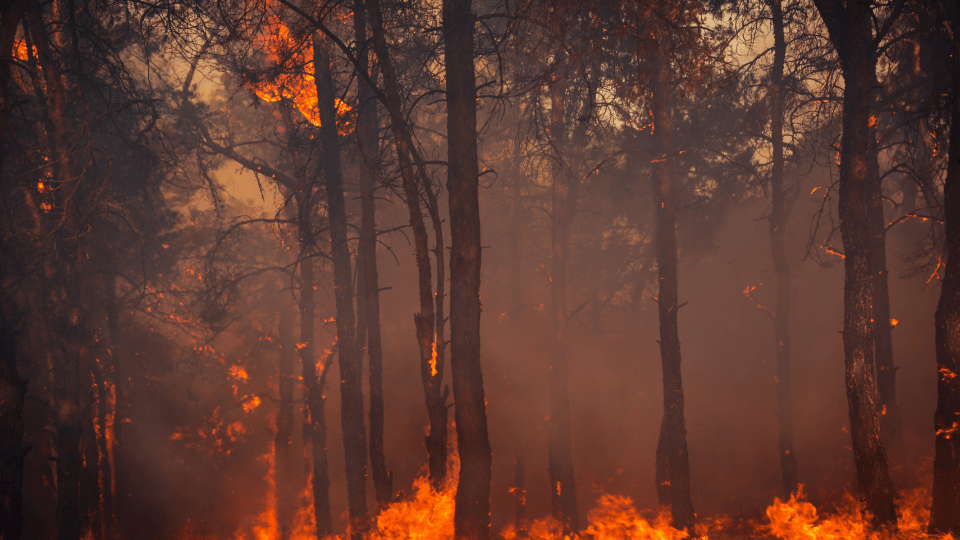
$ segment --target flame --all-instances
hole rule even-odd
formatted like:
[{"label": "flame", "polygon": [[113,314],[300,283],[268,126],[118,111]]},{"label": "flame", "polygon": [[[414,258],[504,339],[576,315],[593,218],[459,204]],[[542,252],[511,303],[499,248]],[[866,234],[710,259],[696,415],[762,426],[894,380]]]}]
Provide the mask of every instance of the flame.
[{"label": "flame", "polygon": [[437,366],[437,335],[435,332],[434,339],[432,345],[432,354],[431,358],[429,362],[431,370],[431,377],[435,377],[438,373]]},{"label": "flame", "polygon": [[414,481],[413,488],[414,492],[411,497],[397,501],[382,509],[377,519],[376,528],[367,536],[368,540],[453,540],[454,536],[453,520],[459,470],[459,462],[454,451],[448,464],[448,472],[443,485],[439,490],[432,488],[427,475],[422,475]]},{"label": "flame", "polygon": [[[819,516],[815,506],[804,500],[802,487],[787,501],[783,501],[778,498],[767,508],[766,513],[769,523],[759,533],[766,533],[783,540],[880,540],[885,537],[883,532],[870,530],[868,516],[865,516],[861,505],[855,496],[848,493],[835,513],[827,516]],[[951,535],[928,537],[926,533],[926,527],[929,521],[929,511],[931,498],[926,489],[918,488],[902,492],[898,504],[899,509],[898,528],[899,538],[938,538],[942,540],[952,540]]]},{"label": "flame", "polygon": [[[651,522],[643,518],[637,510],[632,499],[625,496],[605,494],[597,501],[597,506],[588,513],[589,526],[583,531],[583,538],[590,538],[594,540],[681,540],[691,537],[686,530],[679,530],[671,526],[669,512],[663,511]],[[577,540],[581,535],[565,536],[563,524],[551,516],[528,522],[526,537],[532,540]],[[501,537],[505,540],[516,540],[520,537],[515,524],[511,523],[501,531]]]},{"label": "flame", "polygon": [[[321,125],[318,108],[318,100],[313,60],[312,45],[308,40],[298,40],[290,34],[289,28],[276,16],[268,16],[264,33],[258,37],[258,43],[276,70],[273,77],[249,82],[250,87],[260,99],[269,102],[277,102],[284,98],[294,103],[300,113],[313,125],[318,127]],[[342,132],[346,135],[350,123],[346,117],[352,108],[338,98],[335,101]]]}]

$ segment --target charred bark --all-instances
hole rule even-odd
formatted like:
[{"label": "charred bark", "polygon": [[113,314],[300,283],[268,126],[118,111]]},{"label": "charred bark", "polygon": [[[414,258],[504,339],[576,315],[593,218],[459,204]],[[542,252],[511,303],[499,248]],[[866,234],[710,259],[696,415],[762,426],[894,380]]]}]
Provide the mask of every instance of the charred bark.
[{"label": "charred bark", "polygon": [[435,197],[428,201],[437,239],[435,254],[438,274],[436,295],[432,288],[432,273],[429,252],[429,239],[420,204],[421,198],[414,169],[419,173],[421,187],[432,194],[428,178],[412,144],[402,110],[399,81],[388,51],[379,0],[367,0],[367,7],[370,14],[373,44],[384,79],[384,102],[389,114],[397,153],[403,190],[414,238],[415,255],[418,271],[418,284],[420,311],[413,316],[420,355],[420,368],[429,420],[430,432],[425,439],[428,461],[429,478],[432,485],[439,490],[446,476],[447,448],[447,392],[441,389],[445,369],[443,319],[443,243],[438,216],[434,217]]},{"label": "charred bark", "polygon": [[790,338],[791,272],[786,254],[785,237],[789,213],[784,184],[784,155],[783,132],[784,97],[783,79],[786,49],[783,12],[781,0],[768,0],[772,16],[774,36],[774,61],[771,74],[770,98],[772,106],[771,129],[773,160],[771,175],[771,187],[773,207],[769,220],[772,258],[777,279],[777,295],[775,311],[773,316],[776,357],[776,378],[777,412],[779,427],[778,451],[785,494],[789,496],[797,490],[798,482],[797,462],[794,447],[792,380],[790,360]]},{"label": "charred bark", "polygon": [[480,279],[481,257],[476,106],[477,96],[474,65],[473,30],[475,19],[470,0],[443,0],[442,5],[442,23],[445,52],[448,150],[448,181],[450,226],[451,230],[450,293],[451,366],[455,404],[455,418],[461,467],[455,503],[454,534],[457,540],[488,540],[490,536],[490,494],[492,458],[487,426],[480,353]]},{"label": "charred bark", "polygon": [[24,459],[27,449],[23,445],[24,428],[23,409],[27,388],[27,381],[20,378],[18,367],[20,344],[20,338],[23,331],[23,319],[11,304],[4,299],[0,303],[0,537],[11,540],[21,540],[24,520],[22,510],[22,492],[24,472]]},{"label": "charred bark", "polygon": [[336,105],[328,43],[315,34],[313,45],[317,75],[316,79],[323,162],[324,185],[326,190],[334,279],[339,364],[341,380],[341,417],[345,456],[351,536],[356,540],[360,540],[367,526],[366,487],[366,468],[367,454],[362,386],[362,368],[354,338],[355,338],[351,258],[347,236],[347,224],[336,115]]},{"label": "charred bark", "polygon": [[871,232],[868,199],[868,175],[871,139],[871,109],[875,96],[875,47],[873,43],[871,3],[867,2],[852,2],[845,5],[840,1],[815,0],[840,58],[844,79],[843,112],[839,184],[839,213],[844,251],[844,320],[843,333],[846,389],[855,463],[857,471],[858,489],[874,526],[895,527],[897,518],[893,491],[888,469],[886,448],[881,434],[880,403],[874,369],[873,295],[873,236]]},{"label": "charred bark", "polygon": [[937,405],[934,417],[935,427],[935,446],[933,496],[929,529],[931,534],[945,534],[960,535],[960,98],[960,11],[955,9],[951,23],[953,32],[951,122],[947,173],[944,186],[944,209],[946,248],[944,256],[946,261],[939,302],[935,315],[935,338],[937,369]]},{"label": "charred bark", "polygon": [[670,51],[667,44],[655,39],[652,52],[653,72],[651,83],[655,157],[653,182],[655,194],[656,249],[659,285],[658,299],[664,408],[656,455],[656,481],[660,506],[670,509],[674,528],[691,530],[696,520],[690,493],[690,474],[684,415],[684,401],[681,372],[681,351],[677,324],[678,298],[678,249],[676,235],[676,214],[672,112],[670,100],[671,82]]},{"label": "charred bark", "polygon": [[[362,211],[360,249],[362,255],[365,301],[365,322],[368,338],[367,349],[369,360],[370,409],[369,415],[370,431],[369,445],[372,477],[377,501],[381,508],[392,501],[392,473],[387,469],[384,448],[384,402],[382,365],[383,357],[380,322],[379,281],[376,252],[377,245],[375,212],[376,170],[374,165],[379,157],[377,109],[373,89],[361,77],[358,81],[358,93],[359,109],[356,129],[360,151],[360,183]],[[358,69],[369,71],[369,47],[367,32],[366,11],[363,0],[354,0],[354,25],[357,42],[362,45],[358,53]]]}]

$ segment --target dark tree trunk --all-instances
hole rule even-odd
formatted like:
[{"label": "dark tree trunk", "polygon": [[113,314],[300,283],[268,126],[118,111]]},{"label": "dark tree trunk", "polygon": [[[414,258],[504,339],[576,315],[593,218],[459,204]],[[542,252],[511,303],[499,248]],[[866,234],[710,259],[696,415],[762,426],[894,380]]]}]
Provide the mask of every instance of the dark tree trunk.
[{"label": "dark tree trunk", "polygon": [[656,455],[656,481],[660,506],[670,509],[674,527],[692,530],[695,518],[690,492],[690,474],[684,415],[684,401],[681,372],[681,352],[677,321],[678,301],[678,249],[676,235],[676,215],[672,113],[670,100],[671,82],[670,52],[666,43],[654,39],[653,52],[652,100],[651,104],[655,137],[654,189],[656,196],[656,246],[659,286],[658,298],[664,408]]},{"label": "dark tree trunk", "polygon": [[48,133],[51,161],[57,181],[73,189],[58,190],[54,205],[61,213],[57,230],[53,236],[60,256],[56,262],[55,283],[51,283],[48,298],[58,327],[62,327],[59,346],[54,346],[57,359],[54,398],[56,414],[56,446],[57,496],[56,517],[59,540],[79,540],[81,534],[80,487],[82,464],[80,443],[82,430],[80,366],[86,325],[82,309],[87,307],[84,297],[83,267],[87,259],[81,233],[79,191],[76,184],[81,180],[76,173],[68,140],[69,128],[66,93],[59,66],[56,62],[41,11],[42,6],[36,5],[27,12],[29,32],[35,46],[44,84],[46,111],[52,132]]},{"label": "dark tree trunk", "polygon": [[[569,239],[580,183],[578,175],[580,157],[573,146],[567,144],[567,130],[565,122],[565,105],[566,81],[562,79],[550,84],[551,104],[551,129],[556,139],[555,146],[565,159],[569,157],[572,162],[559,166],[554,173],[552,188],[551,240],[551,311],[550,326],[552,350],[550,376],[550,410],[548,426],[548,470],[550,478],[552,513],[564,525],[566,534],[579,532],[576,481],[573,462],[571,416],[569,398],[567,335],[568,314],[566,306],[567,274],[570,247]],[[575,171],[570,175],[566,174],[567,169]]]},{"label": "dark tree trunk", "polygon": [[473,27],[475,20],[470,0],[444,0],[442,4],[443,34],[445,49],[448,154],[448,175],[449,211],[451,232],[450,293],[451,366],[455,407],[455,420],[461,468],[455,503],[454,532],[456,540],[488,540],[490,536],[490,489],[492,470],[492,457],[488,433],[480,354],[480,280],[481,258],[478,161],[476,121],[476,90],[473,47]]},{"label": "dark tree trunk", "polygon": [[896,371],[892,335],[893,326],[891,319],[886,250],[886,221],[884,215],[884,204],[878,158],[877,130],[871,125],[870,134],[870,148],[867,165],[867,178],[865,190],[868,198],[868,210],[872,240],[871,248],[873,308],[872,315],[874,342],[875,364],[880,410],[881,429],[893,466],[903,469],[904,450],[901,415],[895,392]]},{"label": "dark tree trunk", "polygon": [[126,454],[124,432],[124,421],[126,417],[126,403],[123,393],[125,385],[119,351],[119,313],[116,294],[116,276],[110,276],[106,278],[106,314],[108,345],[108,349],[113,382],[114,403],[113,408],[113,442],[112,446],[113,462],[113,478],[114,500],[113,506],[104,512],[115,513],[114,530],[111,537],[124,538],[122,523],[127,501],[130,495],[127,485],[126,464]]},{"label": "dark tree trunk", "polygon": [[774,35],[774,60],[771,76],[770,98],[772,107],[771,128],[773,163],[771,174],[771,186],[773,206],[770,218],[770,235],[772,255],[777,282],[777,299],[773,319],[776,356],[776,374],[777,412],[780,431],[778,449],[784,490],[787,496],[797,490],[798,484],[797,460],[794,451],[792,380],[790,361],[790,332],[791,272],[786,253],[785,241],[788,212],[784,183],[783,112],[784,97],[783,78],[786,50],[783,13],[781,0],[769,0],[772,16]]},{"label": "dark tree trunk", "polygon": [[296,510],[296,496],[298,491],[292,450],[294,417],[293,395],[296,382],[293,371],[294,367],[295,344],[293,336],[294,313],[291,309],[283,308],[278,317],[279,354],[278,363],[278,386],[279,402],[276,420],[277,425],[274,442],[276,470],[277,520],[280,530],[280,540],[286,540],[290,537],[292,524]]},{"label": "dark tree trunk", "polygon": [[[300,263],[300,317],[301,323],[299,345],[307,413],[309,417],[309,438],[312,450],[312,463],[314,508],[318,539],[333,533],[329,494],[329,467],[326,442],[327,437],[325,418],[325,398],[316,365],[314,326],[315,317],[313,264],[307,251],[302,251]],[[305,197],[299,197],[298,202],[301,227],[301,249],[310,244],[309,236],[309,220],[306,216],[313,205],[305,204]]]},{"label": "dark tree trunk", "polygon": [[946,244],[944,277],[941,286],[941,294],[935,316],[935,340],[938,375],[937,394],[937,405],[934,417],[935,425],[935,445],[933,499],[931,510],[930,532],[960,536],[960,10],[954,9],[952,23],[953,36],[951,121],[948,165],[944,188],[944,211]]},{"label": "dark tree trunk", "polygon": [[[24,424],[23,409],[28,384],[20,378],[18,367],[19,340],[22,329],[22,319],[5,295],[0,298],[0,538],[7,540],[21,540],[24,521],[22,511],[22,492],[25,449],[23,445]],[[3,3],[0,7],[0,58],[11,58],[18,26],[29,2],[24,0]],[[4,61],[0,63],[0,175],[4,170],[5,142],[11,105],[9,92],[10,62]]]},{"label": "dark tree trunk", "polygon": [[846,385],[854,455],[859,491],[875,526],[896,526],[896,507],[880,425],[880,404],[874,368],[873,296],[873,236],[871,232],[868,197],[868,175],[871,139],[871,109],[875,95],[875,50],[869,45],[873,42],[871,4],[866,2],[852,2],[843,7],[841,1],[815,0],[840,57],[844,77],[843,126],[839,183],[839,213],[844,251],[844,322],[843,333]]},{"label": "dark tree trunk", "polygon": [[347,236],[347,223],[336,116],[335,95],[328,44],[316,34],[313,43],[317,75],[316,79],[323,160],[324,185],[326,189],[336,302],[336,322],[339,353],[338,353],[341,382],[341,417],[344,446],[351,536],[356,540],[360,540],[367,526],[366,477],[367,446],[366,441],[362,387],[362,367],[355,340],[351,258]]},{"label": "dark tree trunk", "polygon": [[[371,470],[377,503],[382,508],[393,499],[391,472],[387,470],[384,448],[384,403],[382,367],[383,356],[381,337],[379,288],[376,249],[377,240],[375,211],[376,171],[375,165],[379,160],[377,106],[373,89],[361,77],[358,81],[358,95],[359,107],[357,129],[358,144],[360,149],[360,183],[362,212],[360,249],[362,257],[366,306],[365,322],[368,338],[370,401],[370,448]],[[356,38],[361,47],[358,55],[359,69],[369,72],[369,45],[367,34],[366,11],[363,0],[354,0],[354,22]]]},{"label": "dark tree trunk", "polygon": [[92,413],[96,412],[88,409],[84,415],[82,438],[81,442],[83,459],[80,500],[82,511],[81,515],[82,523],[82,536],[88,535],[98,539],[104,538],[101,508],[101,495],[99,482],[100,464],[97,436],[95,425],[97,417]]},{"label": "dark tree trunk", "polygon": [[[370,14],[373,43],[384,78],[384,102],[389,114],[398,158],[404,195],[414,236],[415,255],[418,269],[418,284],[420,311],[413,317],[420,354],[420,367],[431,431],[424,441],[428,456],[429,478],[435,488],[441,488],[446,475],[447,447],[447,393],[441,391],[444,372],[443,295],[443,242],[438,217],[434,218],[437,246],[435,253],[437,264],[437,293],[432,292],[432,276],[427,232],[420,203],[421,198],[413,168],[420,173],[422,188],[432,194],[429,182],[417,157],[403,115],[399,81],[387,47],[381,8],[378,0],[366,0]],[[435,205],[435,199],[431,197],[427,204]]]},{"label": "dark tree trunk", "polygon": [[18,360],[20,345],[20,336],[23,331],[22,320],[4,298],[0,303],[0,537],[11,540],[20,540],[24,521],[22,511],[22,493],[25,449],[23,445],[24,424],[23,409],[28,383],[19,377]]},{"label": "dark tree trunk", "polygon": [[109,457],[110,453],[108,433],[109,399],[109,390],[106,379],[103,374],[104,361],[97,359],[92,362],[92,372],[97,391],[97,414],[96,419],[98,432],[96,438],[98,451],[100,478],[102,482],[101,489],[102,528],[104,538],[109,539],[114,538],[113,513],[113,476]]}]

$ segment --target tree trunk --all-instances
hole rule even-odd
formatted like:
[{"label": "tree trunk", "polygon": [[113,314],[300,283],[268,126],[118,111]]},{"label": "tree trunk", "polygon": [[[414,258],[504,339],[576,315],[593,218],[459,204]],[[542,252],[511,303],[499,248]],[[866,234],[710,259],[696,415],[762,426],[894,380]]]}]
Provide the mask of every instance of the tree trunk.
[{"label": "tree trunk", "polygon": [[293,313],[291,309],[282,308],[278,318],[279,353],[278,364],[278,386],[279,402],[276,420],[277,425],[274,442],[276,473],[275,483],[277,496],[277,519],[280,530],[280,540],[290,539],[292,525],[296,509],[296,497],[298,490],[294,469],[293,452],[292,446],[294,417],[293,396],[295,381],[293,370],[295,345],[293,335]]},{"label": "tree trunk", "polygon": [[474,66],[473,39],[474,16],[470,0],[442,0],[442,21],[445,52],[448,149],[448,176],[449,210],[451,234],[450,293],[451,366],[455,404],[455,419],[461,468],[455,503],[454,533],[456,540],[488,540],[490,536],[490,489],[492,470],[492,458],[487,426],[480,354],[480,279],[481,257],[476,106],[477,97]]},{"label": "tree trunk", "polygon": [[786,496],[796,492],[798,485],[797,461],[794,451],[793,405],[792,398],[792,379],[790,361],[790,334],[791,272],[786,254],[785,239],[788,214],[784,184],[783,112],[784,100],[783,78],[786,50],[783,13],[781,0],[769,0],[772,16],[774,35],[774,60],[771,76],[770,98],[772,106],[771,127],[773,162],[771,174],[771,186],[773,206],[769,222],[772,257],[777,278],[777,301],[773,319],[776,356],[776,374],[777,412],[780,431],[778,447],[783,484]]},{"label": "tree trunk", "polygon": [[360,540],[367,526],[366,487],[366,468],[367,454],[362,387],[362,367],[354,341],[355,337],[351,259],[347,236],[347,225],[336,116],[336,105],[328,44],[315,33],[313,45],[317,75],[316,79],[323,160],[324,185],[326,189],[336,302],[336,322],[339,353],[338,353],[341,382],[341,417],[345,456],[351,537]]},{"label": "tree trunk", "polygon": [[113,487],[112,470],[109,457],[110,453],[108,433],[108,411],[109,391],[102,369],[106,364],[99,359],[95,359],[92,363],[92,372],[97,391],[97,414],[96,419],[98,432],[96,438],[99,460],[98,465],[102,482],[101,489],[101,507],[103,538],[110,539],[114,537],[113,516]]},{"label": "tree trunk", "polygon": [[[89,408],[85,413],[82,429],[81,445],[82,449],[82,470],[80,495],[82,531],[82,536],[89,536],[93,538],[104,538],[102,525],[101,498],[99,479],[100,472],[99,455],[95,425],[97,418]],[[89,362],[84,361],[84,366],[86,369]],[[93,396],[88,395],[88,400]]]},{"label": "tree trunk", "polygon": [[[21,540],[23,527],[22,496],[24,458],[26,450],[23,446],[23,435],[24,431],[23,408],[28,384],[20,378],[18,367],[18,352],[22,318],[13,312],[14,306],[4,295],[0,299],[0,536],[6,540]],[[0,58],[11,58],[18,25],[29,3],[27,0],[3,3],[0,9]],[[10,62],[0,62],[0,174],[4,173],[5,141],[11,105],[9,92]]]},{"label": "tree trunk", "polygon": [[944,187],[944,211],[946,244],[944,277],[941,286],[941,294],[935,316],[935,340],[938,375],[937,394],[937,405],[934,417],[935,425],[935,445],[933,499],[931,510],[930,533],[960,535],[960,10],[955,9],[952,18],[953,41],[952,68],[952,103],[948,167]]},{"label": "tree trunk", "polygon": [[[565,104],[566,80],[550,83],[551,103],[551,122],[556,146],[563,158],[569,157],[572,162],[558,167],[554,173],[552,189],[551,238],[551,317],[552,363],[550,371],[550,410],[548,426],[548,470],[550,478],[552,513],[564,526],[566,534],[579,532],[579,525],[575,476],[572,451],[572,431],[568,384],[567,324],[568,316],[566,307],[567,271],[570,250],[569,243],[570,227],[574,215],[580,180],[577,174],[580,158],[567,143],[567,131],[565,123]],[[565,174],[568,168],[575,172],[571,175]]]},{"label": "tree trunk", "polygon": [[310,439],[312,449],[313,473],[312,483],[317,537],[321,539],[333,532],[329,495],[329,468],[326,442],[325,399],[317,370],[315,350],[314,323],[315,316],[313,263],[304,247],[309,244],[309,229],[303,228],[305,223],[310,223],[305,217],[312,205],[302,204],[303,198],[297,198],[301,219],[300,300],[300,317],[301,323],[299,344],[306,403],[309,417]]},{"label": "tree trunk", "polygon": [[884,204],[878,158],[877,130],[871,126],[870,133],[870,148],[867,165],[866,195],[868,199],[868,209],[872,242],[871,248],[873,308],[872,314],[876,378],[879,398],[881,430],[894,467],[903,470],[904,449],[901,415],[895,392],[896,367],[894,361],[890,304],[886,258],[886,221],[884,215]]},{"label": "tree trunk", "polygon": [[871,109],[874,99],[875,51],[869,48],[872,41],[872,13],[870,3],[852,2],[843,7],[841,3],[824,0],[815,0],[840,57],[844,78],[844,92],[840,167],[839,213],[844,251],[844,320],[843,333],[846,386],[855,463],[857,471],[858,489],[875,526],[896,526],[896,506],[887,463],[886,449],[881,435],[880,416],[881,411],[874,366],[873,291],[873,236],[871,232],[868,199],[868,175],[871,139]]},{"label": "tree trunk", "polygon": [[122,523],[127,500],[130,495],[126,481],[126,453],[124,431],[124,423],[126,416],[126,403],[123,393],[125,385],[119,351],[119,313],[116,294],[116,276],[110,276],[106,278],[106,309],[108,348],[112,374],[114,399],[113,410],[113,445],[112,443],[114,502],[113,507],[108,511],[115,513],[113,538],[124,538]]},{"label": "tree trunk", "polygon": [[[361,245],[366,303],[365,325],[368,335],[370,402],[369,422],[370,426],[370,448],[371,470],[377,502],[381,508],[392,501],[392,473],[387,469],[384,448],[384,399],[382,377],[382,350],[380,320],[379,288],[376,249],[377,244],[375,211],[376,171],[374,164],[378,162],[379,156],[377,109],[373,90],[361,77],[358,81],[358,94],[359,108],[357,126],[358,145],[360,149],[360,183],[362,212],[361,229]],[[366,12],[363,0],[354,0],[354,22],[356,38],[361,47],[358,54],[359,68],[369,72]]]},{"label": "tree trunk", "polygon": [[86,328],[82,307],[85,309],[83,269],[86,255],[81,234],[79,192],[76,186],[80,179],[76,174],[68,141],[69,127],[65,89],[59,66],[55,60],[41,11],[42,7],[38,5],[28,11],[29,33],[33,40],[44,81],[46,111],[52,131],[49,135],[50,155],[57,181],[74,189],[59,190],[66,194],[56,198],[54,206],[60,214],[58,227],[54,236],[58,251],[62,255],[56,262],[56,277],[48,292],[48,301],[52,304],[56,325],[70,330],[62,333],[58,349],[55,353],[59,358],[54,396],[57,440],[56,444],[57,498],[56,516],[59,540],[79,540],[81,532],[80,496],[80,478],[82,466],[80,443],[82,428],[80,393],[80,364],[83,351],[83,332]]},{"label": "tree trunk", "polygon": [[389,55],[379,0],[366,0],[370,12],[373,43],[384,78],[384,101],[389,114],[399,163],[403,190],[413,232],[418,275],[420,311],[413,317],[420,354],[420,367],[431,433],[424,439],[428,457],[429,479],[434,488],[440,489],[446,476],[447,446],[447,393],[441,391],[444,372],[443,295],[443,245],[441,232],[435,228],[437,239],[436,259],[437,263],[437,292],[434,296],[431,282],[432,276],[427,232],[420,203],[420,194],[414,172],[415,166],[421,177],[421,185],[424,190],[431,189],[410,141],[410,135],[404,120],[398,77]]},{"label": "tree trunk", "polygon": [[23,321],[6,300],[2,299],[0,303],[0,537],[11,540],[20,540],[24,521],[22,511],[22,495],[25,449],[23,445],[24,422],[23,417],[23,409],[28,383],[20,378],[18,367],[19,344]]},{"label": "tree trunk", "polygon": [[670,51],[667,44],[655,39],[653,44],[652,109],[655,137],[654,190],[656,194],[656,246],[659,286],[658,298],[664,405],[664,414],[661,426],[656,455],[656,481],[660,506],[670,509],[674,528],[692,530],[695,520],[695,515],[690,494],[690,474],[684,415],[684,402],[681,372],[681,353],[677,322],[678,300],[678,249],[676,235],[676,215],[672,113],[670,101],[671,82]]}]

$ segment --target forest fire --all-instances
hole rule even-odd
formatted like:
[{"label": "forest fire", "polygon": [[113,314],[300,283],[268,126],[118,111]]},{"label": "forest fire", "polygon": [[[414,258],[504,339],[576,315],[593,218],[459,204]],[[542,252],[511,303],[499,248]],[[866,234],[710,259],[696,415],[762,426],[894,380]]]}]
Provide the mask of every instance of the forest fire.
[{"label": "forest fire", "polygon": [[7,0],[0,7],[0,540],[956,540],[960,531],[960,7],[949,1],[894,0],[422,1],[197,0],[193,2]]}]

